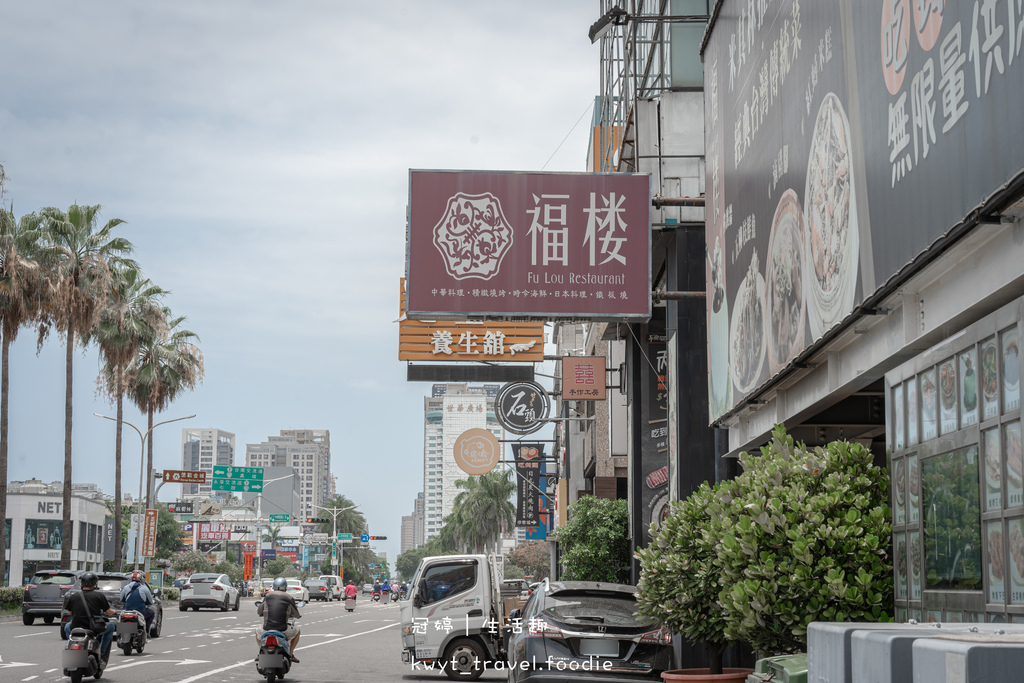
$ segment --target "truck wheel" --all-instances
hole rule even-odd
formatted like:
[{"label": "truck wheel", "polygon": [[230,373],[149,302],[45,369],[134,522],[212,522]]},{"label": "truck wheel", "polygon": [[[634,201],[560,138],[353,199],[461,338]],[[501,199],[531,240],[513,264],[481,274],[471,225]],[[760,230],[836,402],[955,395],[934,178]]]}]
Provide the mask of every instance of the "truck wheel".
[{"label": "truck wheel", "polygon": [[485,655],[479,643],[470,639],[458,639],[453,642],[447,650],[443,659],[449,666],[444,670],[450,680],[467,681],[474,681],[482,675],[484,669]]}]

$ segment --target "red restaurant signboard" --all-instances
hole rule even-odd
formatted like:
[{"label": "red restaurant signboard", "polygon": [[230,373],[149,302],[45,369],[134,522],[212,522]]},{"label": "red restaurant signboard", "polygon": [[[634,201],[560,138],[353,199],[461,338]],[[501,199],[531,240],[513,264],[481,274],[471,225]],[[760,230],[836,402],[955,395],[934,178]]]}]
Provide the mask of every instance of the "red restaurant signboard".
[{"label": "red restaurant signboard", "polygon": [[541,320],[574,318],[603,321],[646,321],[650,315],[650,177],[645,174],[550,173],[410,170],[410,204],[407,249],[407,318],[414,320],[465,320],[473,317]]}]

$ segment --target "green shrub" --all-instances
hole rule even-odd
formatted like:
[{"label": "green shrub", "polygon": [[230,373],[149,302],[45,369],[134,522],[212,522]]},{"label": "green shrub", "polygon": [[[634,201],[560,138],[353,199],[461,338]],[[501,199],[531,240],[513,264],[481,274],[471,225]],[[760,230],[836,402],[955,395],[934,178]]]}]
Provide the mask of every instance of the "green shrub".
[{"label": "green shrub", "polygon": [[24,594],[24,588],[21,586],[11,586],[7,587],[0,587],[0,609],[8,610],[17,608],[20,609],[23,602]]},{"label": "green shrub", "polygon": [[627,507],[627,500],[612,500],[586,495],[567,507],[568,522],[557,530],[557,537],[562,549],[563,580],[614,582],[626,581],[629,573],[629,549]]},{"label": "green shrub", "polygon": [[711,521],[709,507],[717,491],[705,483],[688,498],[671,504],[669,514],[660,528],[652,524],[652,541],[648,546],[637,551],[641,572],[636,595],[639,614],[654,618],[662,625],[694,642],[704,644],[708,650],[712,673],[721,673],[722,654],[727,643],[724,616],[718,600],[720,571],[715,565],[717,539],[706,531]]},{"label": "green shrub", "polygon": [[745,641],[765,653],[805,650],[807,625],[812,621],[892,621],[893,581],[891,546],[892,522],[887,502],[888,472],[872,465],[873,455],[860,445],[841,441],[811,450],[793,440],[780,425],[759,457],[741,453],[742,475],[718,485],[707,510],[710,522],[705,532],[717,540],[715,563],[722,588],[718,598],[725,618],[725,638]]},{"label": "green shrub", "polygon": [[162,595],[161,602],[178,602],[180,597],[180,589],[173,587],[166,587],[162,588]]}]

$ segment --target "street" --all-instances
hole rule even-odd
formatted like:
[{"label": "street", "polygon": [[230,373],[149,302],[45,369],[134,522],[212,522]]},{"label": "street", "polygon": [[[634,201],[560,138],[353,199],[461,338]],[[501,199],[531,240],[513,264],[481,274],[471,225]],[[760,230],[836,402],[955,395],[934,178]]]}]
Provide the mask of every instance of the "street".
[{"label": "street", "polygon": [[[125,657],[114,645],[110,660],[101,680],[182,683],[208,683],[261,680],[253,662],[257,649],[253,632],[258,622],[253,599],[244,599],[239,613],[208,610],[181,612],[172,604],[165,612],[162,636],[148,641],[144,653]],[[301,609],[301,639],[296,652],[301,661],[292,668],[285,681],[333,681],[356,682],[396,681],[447,681],[440,673],[416,672],[401,661],[397,604],[379,605],[362,597],[355,611],[349,614],[340,602],[310,604]],[[19,621],[0,624],[0,681],[45,683],[70,680],[61,674],[61,654],[65,641],[60,640],[56,624],[25,626]],[[480,680],[504,680],[503,674],[488,674]]]}]

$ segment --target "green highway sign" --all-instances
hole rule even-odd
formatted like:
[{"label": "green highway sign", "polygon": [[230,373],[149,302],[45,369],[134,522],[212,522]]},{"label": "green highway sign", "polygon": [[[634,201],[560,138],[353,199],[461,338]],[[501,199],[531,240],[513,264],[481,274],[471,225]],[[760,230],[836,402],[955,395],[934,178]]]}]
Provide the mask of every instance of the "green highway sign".
[{"label": "green highway sign", "polygon": [[264,467],[257,467],[214,466],[210,490],[221,491],[262,492],[263,488]]},{"label": "green highway sign", "polygon": [[290,520],[290,514],[270,514],[269,519],[270,523],[288,523]]},{"label": "green highway sign", "polygon": [[339,533],[337,536],[337,541],[352,541],[353,537],[352,533]]}]

